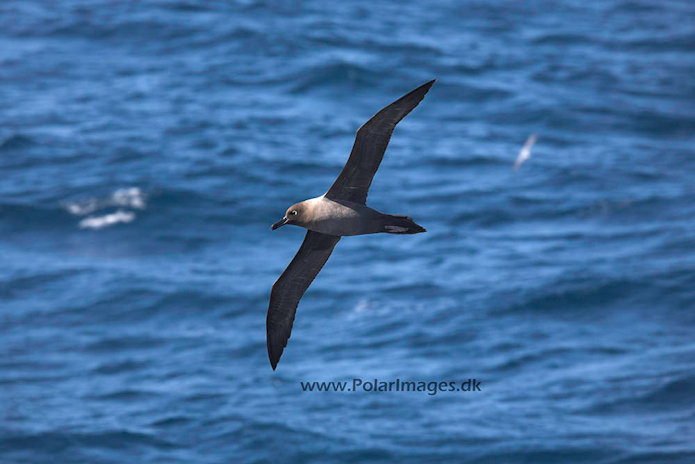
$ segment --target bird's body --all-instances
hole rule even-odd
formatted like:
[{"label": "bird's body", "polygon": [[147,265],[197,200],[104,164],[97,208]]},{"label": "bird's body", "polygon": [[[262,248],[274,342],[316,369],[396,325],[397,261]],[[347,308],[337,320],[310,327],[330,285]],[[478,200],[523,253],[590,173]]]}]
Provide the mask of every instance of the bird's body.
[{"label": "bird's body", "polygon": [[304,293],[326,262],[341,237],[379,233],[398,234],[416,234],[426,231],[408,216],[385,214],[366,206],[367,194],[373,178],[380,164],[395,126],[418,105],[433,84],[433,80],[417,88],[381,110],[358,130],[353,148],[347,163],[332,186],[324,195],[292,205],[283,218],[272,226],[273,230],[288,224],[300,226],[308,229],[304,242],[290,264],[273,286],[271,293],[266,325],[268,353],[272,368],[275,369],[290,336],[298,304]]},{"label": "bird's body", "polygon": [[302,202],[308,210],[307,219],[302,225],[309,230],[329,235],[346,236],[375,233],[373,225],[379,213],[366,206],[349,202],[332,200],[322,196]]},{"label": "bird's body", "polygon": [[342,200],[333,200],[322,196],[303,201],[292,208],[297,209],[301,208],[303,221],[299,225],[313,231],[329,235],[342,236],[350,236],[380,233],[404,233],[408,230],[414,230],[408,233],[424,232],[424,228],[419,231],[414,223],[408,227],[404,225],[402,219],[408,217],[386,214],[375,210],[365,205]]}]

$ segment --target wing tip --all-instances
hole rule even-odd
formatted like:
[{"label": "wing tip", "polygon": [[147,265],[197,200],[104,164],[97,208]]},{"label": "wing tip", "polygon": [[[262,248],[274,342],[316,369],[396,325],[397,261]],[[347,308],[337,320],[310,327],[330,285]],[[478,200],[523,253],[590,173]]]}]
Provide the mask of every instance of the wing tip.
[{"label": "wing tip", "polygon": [[284,352],[284,350],[287,346],[288,342],[291,337],[292,323],[291,324],[288,331],[287,336],[284,336],[280,333],[278,333],[277,328],[271,326],[267,321],[266,330],[267,348],[269,360],[273,371],[275,371]]},{"label": "wing tip", "polygon": [[425,89],[425,94],[433,86],[437,79],[435,78],[431,80],[420,86],[420,88]]},{"label": "wing tip", "polygon": [[277,350],[274,348],[270,338],[268,338],[267,344],[269,360],[273,371],[275,371],[285,348],[281,347]]},{"label": "wing tip", "polygon": [[413,108],[409,108],[404,117],[421,102],[429,91],[436,81],[436,78],[435,78],[419,86],[401,98],[399,101],[409,101]]}]

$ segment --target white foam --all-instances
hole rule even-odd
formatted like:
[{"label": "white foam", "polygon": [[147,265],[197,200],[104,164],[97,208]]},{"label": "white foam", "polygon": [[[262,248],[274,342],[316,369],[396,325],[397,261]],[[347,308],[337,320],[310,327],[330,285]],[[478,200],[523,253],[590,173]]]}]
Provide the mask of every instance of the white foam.
[{"label": "white foam", "polygon": [[146,209],[146,197],[142,191],[136,187],[117,189],[110,197],[103,199],[93,198],[77,202],[68,203],[64,206],[71,215],[82,216],[92,213],[100,209],[112,207],[123,207],[143,210]]},{"label": "white foam", "polygon": [[98,203],[96,199],[92,199],[81,202],[69,203],[65,206],[69,212],[74,215],[85,215],[95,211],[98,207]]},{"label": "white foam", "polygon": [[80,221],[79,226],[81,228],[100,229],[104,227],[111,226],[120,223],[127,223],[132,222],[135,218],[135,214],[132,212],[119,210],[114,213],[105,215],[104,216],[90,217],[84,219]]},{"label": "white foam", "polygon": [[354,311],[358,313],[368,310],[375,305],[373,301],[365,300],[360,300],[356,306],[354,307]]},{"label": "white foam", "polygon": [[144,195],[140,189],[136,187],[119,189],[114,192],[111,198],[112,203],[119,206],[131,207],[137,209],[145,209],[146,205]]}]

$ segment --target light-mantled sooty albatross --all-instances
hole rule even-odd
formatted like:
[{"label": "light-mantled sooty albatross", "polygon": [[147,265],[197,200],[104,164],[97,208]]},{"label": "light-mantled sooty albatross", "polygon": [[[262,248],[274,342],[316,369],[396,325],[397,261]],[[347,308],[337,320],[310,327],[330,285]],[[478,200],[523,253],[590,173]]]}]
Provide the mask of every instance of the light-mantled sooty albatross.
[{"label": "light-mantled sooty albatross", "polygon": [[325,264],[341,237],[377,233],[402,234],[413,234],[425,232],[424,228],[417,224],[409,216],[384,214],[366,206],[368,191],[396,125],[418,105],[436,80],[431,80],[384,108],[358,129],[353,147],[348,160],[337,179],[324,195],[297,203],[288,208],[283,218],[272,226],[273,231],[287,224],[300,226],[309,229],[299,250],[289,265],[272,287],[266,323],[267,333],[267,346],[271,367],[275,370],[290,337],[298,303],[306,290]]}]

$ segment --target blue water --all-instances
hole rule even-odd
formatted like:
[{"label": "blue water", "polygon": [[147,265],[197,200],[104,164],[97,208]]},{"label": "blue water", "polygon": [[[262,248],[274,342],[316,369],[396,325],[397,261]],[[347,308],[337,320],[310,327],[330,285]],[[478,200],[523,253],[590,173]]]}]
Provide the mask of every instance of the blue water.
[{"label": "blue water", "polygon": [[[242,1],[44,1],[0,2],[0,462],[128,462],[205,463],[242,462],[695,463],[695,3],[688,0],[530,1]],[[375,235],[343,239],[300,305],[292,338],[275,373],[266,354],[265,315],[271,285],[289,263],[305,234],[297,227],[269,230],[290,204],[325,192],[346,160],[357,128],[380,108],[433,77],[439,79],[421,105],[398,126],[370,192],[369,204],[380,211],[411,216],[429,232],[412,236]],[[303,392],[300,382],[351,380],[481,382],[481,392]],[[530,158],[516,174],[510,169],[524,141],[534,132],[539,138]]]}]

